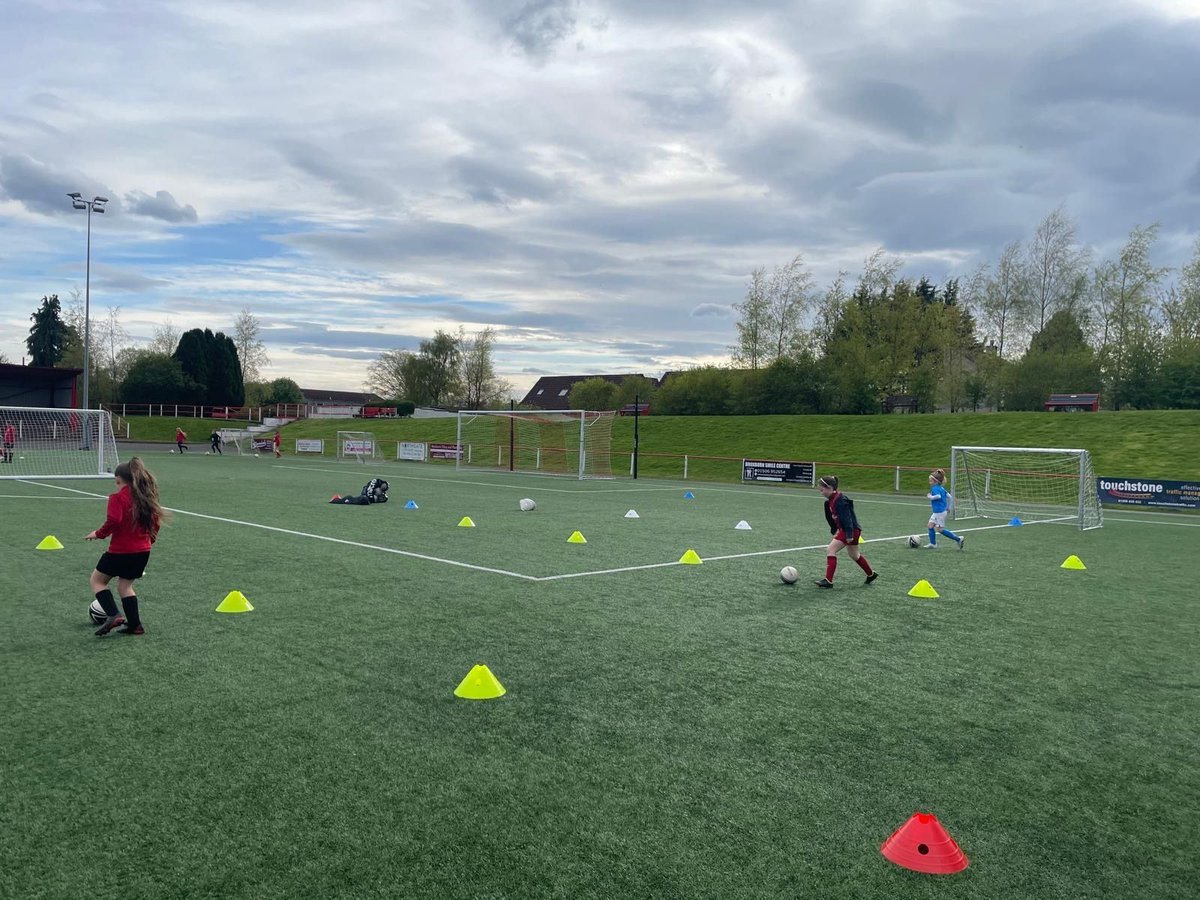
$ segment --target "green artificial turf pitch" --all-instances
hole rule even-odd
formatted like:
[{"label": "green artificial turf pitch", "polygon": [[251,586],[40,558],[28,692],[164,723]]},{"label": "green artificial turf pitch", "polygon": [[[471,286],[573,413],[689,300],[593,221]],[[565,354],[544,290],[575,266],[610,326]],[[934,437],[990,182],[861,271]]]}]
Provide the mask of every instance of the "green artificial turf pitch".
[{"label": "green artificial turf pitch", "polygon": [[[472,473],[419,464],[349,464],[156,453],[147,459],[174,514],[139,585],[146,637],[92,637],[87,577],[102,548],[80,538],[101,523],[110,481],[0,482],[0,576],[7,622],[0,641],[5,692],[0,895],[23,898],[567,897],[1194,897],[1200,800],[1200,610],[1194,585],[1200,534],[1196,518],[1109,511],[1104,529],[959,521],[967,549],[906,550],[903,537],[923,533],[928,506],[918,498],[855,493],[878,583],[842,559],[835,591],[817,591],[828,534],[815,491],[775,487],[565,479]],[[965,873],[938,877],[904,871],[881,858],[879,845],[916,810],[935,813],[971,860]],[[508,694],[483,703],[456,699],[452,691],[474,664],[487,663]],[[378,474],[390,480],[392,503],[366,508],[327,504]],[[241,590],[256,609],[236,616],[213,612],[228,591]],[[937,601],[906,596],[922,577],[942,595]],[[783,586],[777,572],[788,563],[801,570],[799,585]],[[64,541],[62,551],[33,550],[48,533]],[[1060,569],[1068,553],[1082,557],[1086,572]],[[675,563],[690,548],[706,561],[700,566]],[[535,498],[537,511],[520,513],[519,498]]]}]

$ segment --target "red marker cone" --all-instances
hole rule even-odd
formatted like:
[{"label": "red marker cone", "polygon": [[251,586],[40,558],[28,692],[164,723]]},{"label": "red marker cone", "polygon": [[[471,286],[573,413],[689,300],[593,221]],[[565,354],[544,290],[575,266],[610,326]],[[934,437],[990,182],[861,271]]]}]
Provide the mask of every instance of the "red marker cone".
[{"label": "red marker cone", "polygon": [[928,874],[950,874],[960,872],[968,866],[968,859],[933,814],[916,813],[885,841],[881,848],[882,854],[891,862],[907,869]]}]

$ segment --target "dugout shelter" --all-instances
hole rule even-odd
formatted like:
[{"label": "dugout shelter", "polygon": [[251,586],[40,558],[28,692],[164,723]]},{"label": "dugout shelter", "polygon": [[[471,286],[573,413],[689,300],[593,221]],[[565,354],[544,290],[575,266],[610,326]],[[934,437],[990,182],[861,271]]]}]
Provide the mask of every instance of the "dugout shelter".
[{"label": "dugout shelter", "polygon": [[82,369],[26,366],[11,364],[0,364],[0,406],[75,409],[78,405],[78,378],[82,373]]}]

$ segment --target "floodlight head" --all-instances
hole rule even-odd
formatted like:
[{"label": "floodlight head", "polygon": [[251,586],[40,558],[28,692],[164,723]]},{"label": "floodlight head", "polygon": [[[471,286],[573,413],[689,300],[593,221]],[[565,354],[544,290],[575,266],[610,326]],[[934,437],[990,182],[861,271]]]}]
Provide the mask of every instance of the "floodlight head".
[{"label": "floodlight head", "polygon": [[104,197],[96,196],[93,202],[97,202],[103,204],[108,202],[108,198]]},{"label": "floodlight head", "polygon": [[75,200],[79,200],[82,196],[80,192],[71,192],[66,195]]},{"label": "floodlight head", "polygon": [[79,210],[87,209],[89,204],[83,201],[79,200],[73,200],[73,208]]}]

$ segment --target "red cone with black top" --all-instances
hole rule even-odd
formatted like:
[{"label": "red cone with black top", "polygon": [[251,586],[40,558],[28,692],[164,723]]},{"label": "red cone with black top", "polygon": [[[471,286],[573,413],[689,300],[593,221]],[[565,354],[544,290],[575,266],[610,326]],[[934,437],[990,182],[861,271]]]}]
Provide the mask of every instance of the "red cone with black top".
[{"label": "red cone with black top", "polygon": [[968,867],[968,859],[932,813],[916,813],[883,843],[881,852],[891,862],[914,871],[930,874],[954,874]]}]

